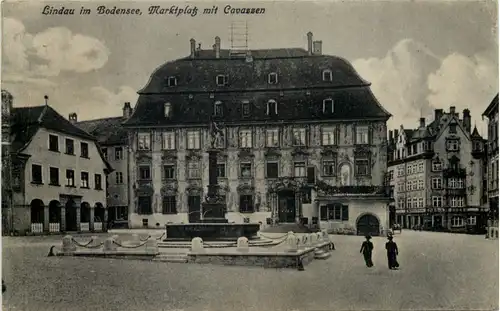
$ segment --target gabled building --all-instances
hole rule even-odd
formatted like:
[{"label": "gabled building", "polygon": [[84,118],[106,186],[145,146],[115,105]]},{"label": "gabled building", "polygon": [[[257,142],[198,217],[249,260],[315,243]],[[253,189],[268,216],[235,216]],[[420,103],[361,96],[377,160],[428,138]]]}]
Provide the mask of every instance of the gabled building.
[{"label": "gabled building", "polygon": [[441,109],[435,110],[434,120],[426,126],[424,117],[420,119],[419,128],[410,130],[402,127],[398,130],[390,131],[389,138],[392,151],[388,161],[389,171],[393,171],[394,196],[396,204],[397,222],[405,228],[410,228],[423,226],[428,229],[458,231],[480,231],[484,229],[486,212],[484,184],[485,169],[484,165],[485,153],[484,139],[479,135],[477,128],[471,129],[471,119],[469,110],[465,109],[461,120],[454,107],[450,107],[448,114]]},{"label": "gabled building", "polygon": [[54,232],[81,231],[105,231],[107,216],[105,183],[105,177],[112,169],[103,156],[95,138],[74,125],[46,104],[42,106],[12,108],[11,119],[11,152],[13,165],[12,172],[12,204],[11,227],[19,234],[32,233],[36,234]]},{"label": "gabled building", "polygon": [[122,127],[122,123],[126,121],[132,114],[132,110],[130,102],[125,102],[123,109],[123,115],[121,116],[83,121],[78,122],[78,118],[76,113],[70,114],[69,120],[88,133],[97,138],[103,155],[112,167],[114,171],[107,176],[106,183],[107,194],[106,203],[109,211],[108,218],[110,224],[128,223],[128,208],[130,204],[128,192],[129,169],[128,166],[128,135],[126,129]]},{"label": "gabled building", "polygon": [[236,51],[221,49],[220,37],[216,37],[213,49],[197,49],[195,39],[190,40],[191,52],[189,56],[163,64],[154,71],[145,87],[138,92],[140,96],[132,116],[124,125],[129,131],[129,144],[130,190],[131,200],[129,220],[131,227],[158,227],[170,222],[196,222],[203,218],[200,210],[208,182],[208,156],[206,152],[210,145],[209,128],[210,119],[216,121],[224,132],[223,139],[218,141],[219,156],[217,170],[221,196],[226,198],[227,218],[232,222],[291,223],[313,224],[332,231],[349,230],[353,232],[378,234],[388,227],[387,205],[390,200],[385,191],[386,155],[387,141],[386,122],[390,115],[380,104],[370,90],[370,83],[362,79],[348,62],[342,58],[322,54],[322,41],[313,41],[313,33],[307,33],[307,49],[294,48]]},{"label": "gabled building", "polygon": [[482,115],[488,118],[488,128],[487,151],[487,167],[488,169],[487,186],[489,205],[489,211],[490,227],[498,227],[499,207],[498,194],[499,196],[499,140],[498,135],[499,129],[498,125],[499,119],[499,110],[498,101],[499,95],[497,94]]}]

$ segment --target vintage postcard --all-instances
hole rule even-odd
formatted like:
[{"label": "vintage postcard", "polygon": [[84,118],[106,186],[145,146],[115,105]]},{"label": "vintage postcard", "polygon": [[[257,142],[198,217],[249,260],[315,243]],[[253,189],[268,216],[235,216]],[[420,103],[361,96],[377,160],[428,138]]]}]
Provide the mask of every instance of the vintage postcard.
[{"label": "vintage postcard", "polygon": [[5,310],[235,311],[404,310],[499,310],[498,188],[499,184],[498,113],[498,1],[145,1],[29,1],[2,1],[1,8],[2,169],[1,173],[2,305]]}]

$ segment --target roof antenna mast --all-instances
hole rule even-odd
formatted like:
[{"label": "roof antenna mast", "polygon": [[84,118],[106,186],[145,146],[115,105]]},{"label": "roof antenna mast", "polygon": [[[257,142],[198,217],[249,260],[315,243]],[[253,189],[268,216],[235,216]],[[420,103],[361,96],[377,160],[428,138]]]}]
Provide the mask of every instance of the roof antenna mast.
[{"label": "roof antenna mast", "polygon": [[248,21],[241,22],[243,21],[238,22],[232,21],[230,28],[230,36],[229,40],[231,44],[230,57],[236,57],[240,56],[244,57],[248,50],[248,36],[249,38],[248,29]]}]

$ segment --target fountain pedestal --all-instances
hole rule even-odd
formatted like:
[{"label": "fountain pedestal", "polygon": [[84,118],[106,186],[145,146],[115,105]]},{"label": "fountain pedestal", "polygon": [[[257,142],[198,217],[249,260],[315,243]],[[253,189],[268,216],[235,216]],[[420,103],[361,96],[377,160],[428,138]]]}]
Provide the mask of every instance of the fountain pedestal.
[{"label": "fountain pedestal", "polygon": [[218,150],[214,148],[208,149],[209,167],[209,182],[207,195],[201,209],[202,216],[200,221],[196,223],[184,224],[166,224],[166,241],[179,240],[190,240],[194,238],[199,237],[205,240],[236,240],[241,237],[245,237],[248,239],[258,239],[257,233],[260,229],[260,224],[243,223],[239,224],[233,223],[229,223],[225,217],[226,209],[226,203],[221,201],[218,193],[219,189],[217,178],[217,158]]}]

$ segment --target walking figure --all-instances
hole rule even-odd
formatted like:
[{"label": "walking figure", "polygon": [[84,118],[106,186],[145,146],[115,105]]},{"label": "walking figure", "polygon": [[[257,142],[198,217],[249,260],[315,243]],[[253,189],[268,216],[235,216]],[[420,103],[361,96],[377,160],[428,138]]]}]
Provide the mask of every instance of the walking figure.
[{"label": "walking figure", "polygon": [[364,257],[365,262],[367,267],[373,267],[372,256],[373,247],[373,243],[370,241],[371,237],[372,236],[367,235],[366,237],[365,235],[366,241],[363,242],[360,251],[360,253],[362,253]]},{"label": "walking figure", "polygon": [[389,241],[386,243],[385,247],[387,251],[388,265],[389,269],[396,269],[399,267],[399,263],[397,262],[398,250],[397,244],[393,241],[393,236],[389,235],[388,238]]}]

